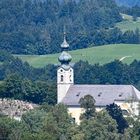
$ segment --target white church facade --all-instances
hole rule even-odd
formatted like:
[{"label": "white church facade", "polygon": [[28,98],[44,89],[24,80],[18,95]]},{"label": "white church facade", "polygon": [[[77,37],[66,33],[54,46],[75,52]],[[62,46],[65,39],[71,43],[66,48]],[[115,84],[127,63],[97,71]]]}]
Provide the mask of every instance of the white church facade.
[{"label": "white church facade", "polygon": [[57,73],[57,103],[61,103],[65,104],[68,108],[68,110],[72,117],[75,118],[76,123],[80,123],[80,119],[79,119],[81,114],[84,111],[80,106],[79,102],[80,98],[85,96],[86,95],[92,95],[96,102],[95,104],[97,112],[98,111],[102,110],[104,108],[108,105],[114,103],[115,103],[120,106],[123,111],[132,115],[138,115],[139,113],[139,107],[138,109],[140,98],[140,91],[139,91],[132,85],[78,85],[74,84],[74,71],[70,63],[72,59],[71,55],[67,52],[69,45],[66,40],[66,36],[64,32],[64,40],[62,44],[61,43],[62,52],[58,59],[61,64],[58,68]]}]

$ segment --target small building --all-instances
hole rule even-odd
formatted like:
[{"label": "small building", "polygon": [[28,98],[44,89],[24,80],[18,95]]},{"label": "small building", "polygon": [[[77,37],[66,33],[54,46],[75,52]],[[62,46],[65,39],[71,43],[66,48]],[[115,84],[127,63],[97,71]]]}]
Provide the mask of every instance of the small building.
[{"label": "small building", "polygon": [[122,110],[125,114],[138,115],[139,111],[138,107],[140,98],[140,91],[139,91],[132,85],[78,85],[74,84],[74,71],[70,63],[72,59],[71,55],[67,52],[69,45],[66,40],[66,35],[64,32],[64,40],[62,44],[61,43],[62,52],[58,59],[61,64],[58,68],[57,73],[57,102],[65,104],[68,108],[69,112],[73,118],[74,118],[77,123],[80,123],[80,119],[79,119],[81,114],[85,110],[80,107],[79,100],[86,95],[92,95],[96,102],[95,104],[97,112],[98,111],[102,110],[104,108],[108,105],[114,103],[115,103],[120,106]]}]

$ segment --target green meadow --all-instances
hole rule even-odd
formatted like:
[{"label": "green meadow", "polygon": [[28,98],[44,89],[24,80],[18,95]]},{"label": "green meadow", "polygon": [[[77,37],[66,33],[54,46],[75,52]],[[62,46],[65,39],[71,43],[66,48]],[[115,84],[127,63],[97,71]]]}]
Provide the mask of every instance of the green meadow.
[{"label": "green meadow", "polygon": [[133,21],[133,20],[132,16],[127,15],[125,14],[121,14],[123,19],[123,21],[116,24],[116,27],[120,28],[123,32],[128,31],[126,30],[131,30],[135,31],[137,27],[139,30],[140,28],[140,17],[136,19],[138,20],[137,21]]},{"label": "green meadow", "polygon": [[[140,45],[130,44],[111,44],[113,45],[108,45],[93,47],[71,51],[68,52],[72,55],[73,61],[72,59],[72,63],[78,62],[80,60],[87,61],[91,64],[99,63],[100,64],[104,64],[112,61],[116,59],[128,64],[132,62],[135,59],[140,60]],[[31,65],[34,67],[43,67],[48,64],[58,64],[58,58],[60,54],[61,53],[56,53],[58,54],[39,55],[15,55],[15,57],[17,57],[21,58],[24,62],[26,61]],[[121,14],[123,19],[123,21],[116,24],[116,27],[120,28],[123,32],[128,31],[126,30],[131,30],[135,31],[136,27],[140,29],[140,17],[136,19],[138,20],[134,22],[132,16],[127,15],[125,14]]]},{"label": "green meadow", "polygon": [[[130,63],[135,59],[140,60],[140,45],[128,44],[114,44],[112,45],[106,45],[98,47],[92,47],[84,49],[81,49],[73,51],[69,51],[69,52],[72,56],[73,60],[72,59],[72,63],[74,63],[80,60],[87,61],[91,64],[99,63],[100,64],[104,64],[112,61],[116,59],[121,61],[125,63]],[[58,54],[40,55],[15,55],[15,57],[17,57],[21,58],[24,62],[26,61],[31,65],[34,67],[43,67],[48,64],[58,64],[58,58],[60,54],[59,52]]]}]

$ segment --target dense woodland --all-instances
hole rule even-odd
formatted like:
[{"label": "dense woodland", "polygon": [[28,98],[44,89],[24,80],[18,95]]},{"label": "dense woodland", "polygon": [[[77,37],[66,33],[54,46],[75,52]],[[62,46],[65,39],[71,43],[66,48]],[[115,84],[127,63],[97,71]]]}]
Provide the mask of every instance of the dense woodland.
[{"label": "dense woodland", "polygon": [[[120,107],[114,104],[108,105],[103,111],[99,112],[95,112],[95,101],[93,97],[89,95],[87,95],[79,100],[80,105],[85,109],[85,113],[81,114],[81,121],[80,126],[76,124],[73,119],[68,113],[67,108],[62,104],[58,104],[54,106],[49,106],[45,104],[36,109],[26,113],[22,116],[22,120],[19,122],[3,116],[0,116],[0,138],[3,140],[139,140],[140,138],[139,132],[140,126],[140,120],[138,115],[137,121],[130,117],[124,118]],[[128,127],[132,125],[134,127]]]},{"label": "dense woodland", "polygon": [[76,49],[89,47],[91,45],[99,45],[117,43],[140,43],[140,41],[135,39],[136,36],[139,37],[139,31],[133,32],[129,31],[123,34],[119,29],[114,28],[114,25],[118,22],[122,21],[122,17],[120,16],[119,9],[113,0],[82,0],[77,3],[73,0],[64,1],[60,2],[57,0],[43,0],[45,1],[35,0],[32,1],[28,0],[1,0],[0,3],[0,49],[3,49],[15,54],[40,54],[55,53],[61,51],[59,46],[62,41],[63,35],[63,28],[65,25],[68,36],[69,41],[71,45],[71,49]]}]

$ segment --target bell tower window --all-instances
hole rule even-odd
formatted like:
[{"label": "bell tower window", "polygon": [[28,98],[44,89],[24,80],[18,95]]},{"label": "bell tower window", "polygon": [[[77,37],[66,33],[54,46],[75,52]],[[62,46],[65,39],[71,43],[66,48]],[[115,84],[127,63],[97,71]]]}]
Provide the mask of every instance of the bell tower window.
[{"label": "bell tower window", "polygon": [[61,76],[61,82],[65,81],[64,80],[64,76],[62,74]]},{"label": "bell tower window", "polygon": [[69,79],[70,77],[70,83],[72,81],[71,76],[70,74]]}]

